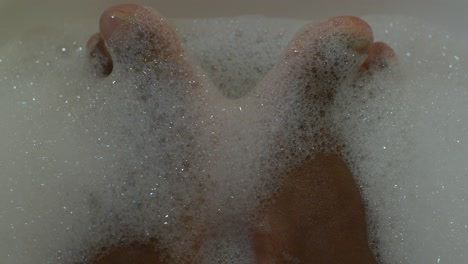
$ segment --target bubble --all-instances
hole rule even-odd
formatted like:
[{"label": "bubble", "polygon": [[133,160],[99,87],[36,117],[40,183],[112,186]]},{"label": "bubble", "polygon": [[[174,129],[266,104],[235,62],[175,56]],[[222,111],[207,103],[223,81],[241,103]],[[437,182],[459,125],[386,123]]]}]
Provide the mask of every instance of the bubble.
[{"label": "bubble", "polygon": [[[447,39],[446,34],[410,18],[400,20],[390,17],[368,17],[377,39],[381,39],[390,43],[394,39],[396,54],[406,54],[406,48],[413,46],[410,57],[399,56],[400,68],[404,70],[401,77],[392,77],[396,72],[376,74],[362,89],[365,94],[372,93],[368,100],[363,102],[354,102],[350,97],[352,92],[344,89],[337,95],[340,107],[335,116],[337,124],[341,126],[352,151],[349,158],[354,174],[360,183],[367,204],[373,226],[371,234],[378,243],[378,250],[383,263],[424,263],[442,259],[450,263],[463,262],[464,252],[461,246],[465,232],[455,233],[455,229],[462,230],[461,226],[451,228],[455,223],[466,217],[465,195],[460,193],[459,187],[468,185],[463,176],[466,172],[466,167],[457,157],[468,150],[463,147],[457,147],[460,133],[465,130],[468,124],[464,122],[466,110],[466,84],[462,77],[452,78],[461,74],[467,66],[462,64],[454,66],[450,63],[457,53],[467,53],[460,41],[451,37]],[[393,21],[403,27],[407,27],[409,31],[393,32],[389,35],[385,33],[385,21]],[[444,246],[437,242],[420,243],[423,241],[432,241],[443,236]],[[431,42],[426,42],[427,36],[431,36]],[[444,53],[435,52],[442,49]]]},{"label": "bubble", "polygon": [[[468,50],[457,39],[411,18],[376,16],[366,18],[374,29],[375,38],[391,44],[399,58],[399,68],[374,74],[358,85],[340,79],[345,85],[339,86],[325,122],[317,110],[321,106],[307,104],[301,89],[309,80],[300,79],[302,73],[291,76],[284,85],[267,85],[261,81],[266,75],[275,76],[278,72],[270,72],[295,34],[307,22],[251,16],[247,17],[175,21],[188,51],[214,85],[204,85],[198,94],[189,88],[197,81],[158,75],[144,62],[125,67],[145,45],[141,42],[119,58],[120,63],[108,79],[94,76],[85,52],[69,52],[70,48],[86,42],[89,32],[77,26],[60,29],[58,33],[34,37],[34,41],[13,41],[1,47],[0,80],[0,164],[3,170],[0,179],[0,250],[4,263],[70,263],[85,262],[104,247],[156,238],[166,247],[182,252],[192,240],[181,221],[188,214],[201,223],[219,223],[210,227],[214,238],[201,249],[206,263],[248,263],[254,259],[246,228],[259,202],[258,197],[267,197],[278,185],[278,171],[295,166],[304,157],[314,153],[314,149],[334,145],[326,140],[311,137],[314,131],[334,129],[347,147],[347,158],[367,204],[371,238],[383,263],[463,263],[465,257],[467,207],[466,203],[468,138],[468,100],[465,57]],[[331,69],[343,78],[351,74],[345,63],[338,61]],[[268,100],[257,101],[255,87],[259,82]],[[323,68],[340,57],[332,54],[320,64]],[[218,87],[229,99],[220,99],[213,87]],[[165,67],[174,73],[180,70],[170,63]],[[208,201],[191,207],[197,199]]]}]

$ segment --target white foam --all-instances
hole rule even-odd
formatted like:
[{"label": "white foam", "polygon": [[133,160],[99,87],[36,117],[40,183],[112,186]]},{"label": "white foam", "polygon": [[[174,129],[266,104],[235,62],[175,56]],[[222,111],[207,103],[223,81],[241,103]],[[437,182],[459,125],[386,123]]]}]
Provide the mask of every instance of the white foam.
[{"label": "white foam", "polygon": [[[227,96],[231,98],[238,98],[244,95],[257,84],[280,57],[282,50],[306,21],[279,19],[269,19],[257,16],[247,16],[239,18],[181,20],[176,22],[188,50],[196,60],[210,75],[212,82]],[[210,39],[210,45],[206,45],[206,39]],[[263,22],[267,19],[268,23]]]},{"label": "white foam", "polygon": [[384,263],[463,263],[466,256],[466,238],[468,230],[466,224],[466,193],[463,187],[467,185],[467,166],[462,160],[468,150],[463,135],[468,127],[467,117],[467,65],[465,60],[467,52],[456,39],[414,20],[388,17],[369,17],[377,39],[385,40],[394,48],[399,56],[401,71],[396,78],[389,75],[377,77],[367,86],[363,87],[363,95],[360,99],[350,97],[349,91],[343,90],[339,96],[340,106],[336,116],[353,151],[350,156],[368,202],[374,226],[373,234],[379,243],[379,253]]},{"label": "white foam", "polygon": [[[0,250],[4,263],[71,263],[82,260],[110,244],[156,237],[169,246],[178,245],[178,239],[188,240],[179,217],[184,214],[195,215],[199,222],[217,223],[211,230],[215,239],[201,251],[209,257],[206,263],[246,263],[252,259],[245,225],[257,203],[256,198],[266,194],[276,185],[270,171],[278,168],[273,151],[279,150],[272,139],[283,132],[288,142],[302,148],[302,156],[310,153],[310,147],[323,142],[298,140],[301,136],[297,129],[286,130],[304,121],[303,116],[314,112],[314,108],[304,107],[291,111],[291,106],[300,106],[294,89],[280,97],[274,89],[267,99],[279,98],[264,109],[258,105],[252,89],[274,65],[289,41],[304,21],[269,19],[261,17],[243,17],[176,22],[188,50],[223,93],[238,100],[219,99],[210,84],[205,87],[210,95],[201,96],[190,92],[183,78],[170,85],[133,75],[122,63],[109,78],[100,79],[92,74],[83,46],[91,32],[84,28],[71,27],[10,43],[0,49],[0,164],[2,168],[0,179]],[[377,243],[377,251],[383,263],[464,263],[468,232],[467,199],[468,109],[467,50],[455,39],[408,17],[367,17],[374,30],[376,40],[384,40],[395,49],[400,61],[400,71],[378,73],[361,87],[341,86],[336,95],[337,100],[330,112],[350,151],[348,158],[368,205],[372,237]],[[203,215],[197,215],[200,207],[191,207],[195,198],[208,201],[202,205]],[[292,87],[303,84],[299,81],[288,85]]]}]

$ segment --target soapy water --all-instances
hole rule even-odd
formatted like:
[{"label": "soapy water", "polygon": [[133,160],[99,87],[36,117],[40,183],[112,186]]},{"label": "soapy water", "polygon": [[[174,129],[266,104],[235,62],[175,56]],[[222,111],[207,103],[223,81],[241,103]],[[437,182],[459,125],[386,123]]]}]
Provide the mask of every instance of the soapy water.
[{"label": "soapy water", "polygon": [[[295,113],[282,110],[297,100],[296,95],[284,96],[266,111],[249,99],[249,94],[278,60],[287,44],[306,21],[269,19],[258,16],[175,22],[187,50],[213,83],[203,86],[207,93],[200,95],[190,91],[182,78],[169,83],[148,70],[148,76],[137,76],[123,66],[105,79],[94,75],[83,46],[91,32],[89,28],[75,26],[52,32],[43,32],[3,46],[0,51],[0,128],[0,162],[2,169],[0,177],[0,250],[4,263],[80,263],[106,246],[124,241],[146,241],[155,237],[167,247],[183,250],[185,241],[192,239],[183,227],[187,215],[222,225],[212,227],[215,239],[204,248],[210,263],[245,263],[252,258],[244,225],[257,204],[256,198],[267,195],[278,180],[272,172],[291,161],[278,161],[274,155],[273,130],[289,134],[289,140],[305,150],[318,143],[293,140],[299,135],[284,127],[294,127],[294,121],[278,124],[272,121],[263,123],[258,120],[295,120]],[[374,30],[375,40],[385,41],[395,49],[399,62],[398,68],[374,74],[354,84],[340,87],[330,111],[331,118],[346,146],[346,156],[367,204],[371,241],[382,263],[464,263],[468,245],[468,190],[468,154],[468,100],[467,53],[462,42],[410,17],[364,17]],[[215,86],[231,100],[220,99]],[[195,205],[200,199],[203,209]]]}]

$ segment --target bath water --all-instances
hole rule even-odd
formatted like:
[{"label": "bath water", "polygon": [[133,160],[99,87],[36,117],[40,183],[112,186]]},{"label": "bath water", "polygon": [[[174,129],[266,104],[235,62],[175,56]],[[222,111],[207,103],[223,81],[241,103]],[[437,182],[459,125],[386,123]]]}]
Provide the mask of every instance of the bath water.
[{"label": "bath water", "polygon": [[[163,82],[133,76],[127,71],[117,71],[104,79],[95,75],[86,55],[84,45],[97,26],[87,23],[52,29],[34,30],[0,47],[0,130],[0,254],[3,263],[81,263],[105,246],[125,241],[145,241],[156,237],[168,246],[183,247],[183,239],[190,240],[183,231],[181,219],[199,199],[205,200],[206,215],[201,213],[196,217],[217,223],[218,236],[203,249],[207,257],[206,263],[248,263],[252,258],[243,225],[256,204],[255,197],[267,195],[279,179],[268,174],[278,163],[272,152],[271,125],[258,125],[257,121],[279,118],[259,109],[248,96],[279,59],[287,44],[306,21],[247,16],[243,17],[173,21],[189,53],[211,81],[206,87],[220,90],[225,99],[206,105],[196,101],[196,95],[190,94],[184,99],[185,84],[176,80],[172,87],[179,87],[181,92],[172,92]],[[346,157],[366,201],[372,245],[383,263],[465,263],[468,250],[468,116],[468,51],[462,41],[421,21],[408,17],[364,16],[372,27],[376,41],[384,41],[394,48],[398,57],[398,68],[373,74],[357,84],[340,86],[330,111],[333,123],[347,147]],[[280,100],[273,112],[288,106],[287,97]],[[299,142],[299,147],[307,149],[318,142]],[[201,107],[207,107],[202,118],[194,112]],[[209,119],[211,114],[216,122],[200,122]]]}]

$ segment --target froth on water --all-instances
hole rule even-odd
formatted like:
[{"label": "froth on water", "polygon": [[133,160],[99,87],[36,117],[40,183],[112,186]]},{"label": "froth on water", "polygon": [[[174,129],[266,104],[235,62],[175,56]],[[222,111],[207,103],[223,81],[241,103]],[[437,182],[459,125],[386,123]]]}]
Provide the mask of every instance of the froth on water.
[{"label": "froth on water", "polygon": [[[183,251],[183,241],[193,239],[184,232],[182,219],[188,215],[205,220],[221,218],[227,225],[213,227],[220,235],[203,249],[210,258],[231,263],[244,263],[251,257],[243,224],[257,203],[251,201],[274,188],[277,178],[270,175],[276,164],[270,127],[256,121],[276,119],[247,99],[252,90],[276,63],[288,42],[305,21],[269,19],[258,16],[175,22],[188,51],[212,82],[205,87],[210,95],[191,94],[183,80],[158,81],[158,76],[137,76],[123,64],[110,77],[102,78],[93,74],[83,46],[91,32],[84,28],[72,27],[27,36],[20,41],[14,40],[0,49],[0,165],[0,253],[4,263],[71,263],[83,261],[104,246],[129,241],[157,238],[169,247],[177,245]],[[330,111],[333,122],[346,145],[346,157],[360,186],[367,205],[372,240],[376,251],[383,263],[464,263],[468,233],[467,193],[468,181],[468,103],[467,50],[458,39],[410,18],[373,16],[365,18],[372,26],[376,40],[385,41],[395,49],[399,62],[394,71],[377,73],[357,84],[340,87]],[[206,215],[198,215],[191,205],[198,199],[212,201],[204,204]],[[311,147],[308,142],[291,140],[305,150]],[[231,98],[224,101],[216,101],[218,94]],[[278,108],[292,103],[283,98]],[[217,192],[209,192],[210,186],[218,188]],[[296,134],[285,129],[284,133]]]}]

